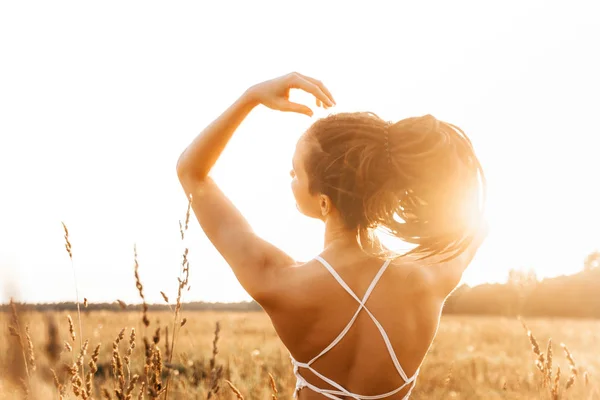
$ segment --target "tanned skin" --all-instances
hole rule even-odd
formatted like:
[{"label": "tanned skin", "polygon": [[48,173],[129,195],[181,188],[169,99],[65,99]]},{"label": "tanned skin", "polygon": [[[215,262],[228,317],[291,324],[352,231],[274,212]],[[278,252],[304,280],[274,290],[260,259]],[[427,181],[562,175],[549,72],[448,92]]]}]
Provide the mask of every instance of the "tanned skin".
[{"label": "tanned skin", "polygon": [[[200,133],[180,156],[177,165],[178,176],[186,195],[192,195],[192,208],[204,232],[232,269],[244,289],[264,308],[279,336],[296,360],[306,362],[321,352],[339,333],[352,317],[358,305],[321,264],[313,260],[305,263],[296,261],[282,250],[257,236],[247,221],[211,178],[209,173],[238,127],[252,110],[261,104],[273,110],[299,113],[312,117],[312,110],[305,105],[294,103],[289,100],[290,89],[299,89],[315,96],[317,107],[329,108],[335,106],[335,99],[321,81],[298,73],[291,73],[256,85],[248,89],[220,116]],[[436,334],[444,301],[457,285],[484,238],[482,233],[465,252],[450,261],[442,262],[434,257],[421,261],[408,257],[400,257],[386,270],[366,305],[385,328],[400,362],[408,376],[414,374],[421,364]],[[304,167],[304,159],[311,150],[311,144],[301,136],[293,158],[292,187],[299,209],[304,215],[322,220],[325,226],[323,255],[360,298],[382,264],[381,260],[367,255],[359,246],[355,233],[346,228],[339,213],[326,195],[309,193],[309,180]],[[372,320],[363,311],[345,338],[329,352],[313,364],[314,368],[354,393],[369,395],[390,391],[403,383],[394,367],[383,341]],[[333,388],[306,370],[301,372],[306,380],[322,388]],[[326,397],[303,388],[298,395],[301,400],[322,400]],[[389,399],[400,399],[408,391],[408,387]]]}]

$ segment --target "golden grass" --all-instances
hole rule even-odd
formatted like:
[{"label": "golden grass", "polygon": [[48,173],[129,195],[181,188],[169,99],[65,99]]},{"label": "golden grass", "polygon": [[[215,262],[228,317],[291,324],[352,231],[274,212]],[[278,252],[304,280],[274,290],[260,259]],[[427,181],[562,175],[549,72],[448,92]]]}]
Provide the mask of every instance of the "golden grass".
[{"label": "golden grass", "polygon": [[[96,348],[90,358],[97,367],[89,367],[88,372],[94,370],[93,393],[88,393],[87,382],[79,382],[77,355],[63,351],[58,362],[51,362],[45,351],[49,344],[44,314],[34,312],[21,313],[19,317],[30,325],[30,334],[36,353],[37,370],[32,373],[31,392],[43,399],[57,399],[61,391],[65,399],[74,399],[72,378],[81,392],[100,400],[103,388],[115,399],[115,390],[139,398],[141,384],[145,386],[144,399],[154,398],[149,393],[164,393],[164,382],[171,376],[170,399],[184,399],[209,398],[230,399],[238,398],[224,380],[231,381],[245,399],[272,399],[274,393],[282,399],[290,398],[295,384],[288,353],[278,339],[266,315],[260,312],[246,313],[186,312],[188,323],[181,328],[177,351],[170,363],[163,359],[164,337],[152,338],[148,357],[143,345],[134,347],[129,357],[130,372],[122,359],[120,368],[113,347],[116,341],[118,357],[129,354],[131,334],[127,342],[123,329],[139,331],[145,326],[137,312],[82,312],[83,335]],[[547,371],[541,373],[535,363],[539,357],[530,350],[529,339],[516,319],[488,317],[443,317],[438,335],[423,366],[412,399],[543,399],[547,398],[600,399],[600,357],[600,321],[534,319],[527,322],[537,341],[546,341],[552,336],[555,341],[569,343],[568,355],[555,352],[552,362],[553,368],[552,380],[545,388],[542,381],[548,378]],[[22,384],[8,379],[8,370],[20,364],[11,361],[11,347],[19,346],[17,338],[8,336],[9,315],[1,314],[0,325],[6,334],[0,336],[0,399],[18,399],[23,397]],[[167,312],[151,312],[151,320],[166,326],[173,315]],[[68,324],[58,324],[58,337],[69,338]],[[54,313],[52,319],[66,321],[66,313]],[[65,374],[64,363],[74,368],[74,375]],[[21,350],[17,349],[16,359],[24,360]],[[129,375],[138,377],[134,385]],[[56,370],[56,379],[50,369]],[[113,358],[116,365],[111,369]]]}]

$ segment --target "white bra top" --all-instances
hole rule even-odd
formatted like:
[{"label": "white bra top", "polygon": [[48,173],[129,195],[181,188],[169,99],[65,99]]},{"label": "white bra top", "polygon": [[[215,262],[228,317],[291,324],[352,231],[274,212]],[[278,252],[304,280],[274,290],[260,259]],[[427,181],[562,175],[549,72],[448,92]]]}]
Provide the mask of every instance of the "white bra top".
[{"label": "white bra top", "polygon": [[[418,369],[413,376],[408,377],[401,366],[394,351],[388,336],[380,323],[365,305],[370,295],[381,277],[389,265],[391,260],[387,260],[380,269],[369,286],[361,301],[358,297],[333,268],[330,264],[318,255],[315,259],[321,263],[347,292],[359,303],[359,307],[349,322],[339,335],[322,351],[315,357],[306,363],[298,362],[290,355],[293,366],[293,370],[297,380],[294,396],[296,398],[299,390],[306,387],[331,399],[343,400],[339,396],[349,397],[358,400],[370,400],[383,399],[399,392],[409,385],[412,385],[408,393],[404,396],[402,400],[408,399],[414,386],[414,383],[419,371]],[[389,392],[378,395],[363,395],[352,393],[339,384],[315,370],[311,365],[340,342],[350,329],[363,309],[366,311],[377,327],[386,345],[388,351],[398,373],[404,382],[401,386]],[[338,390],[324,389],[320,388],[306,381],[300,374],[299,369],[304,368],[309,370],[324,381]]]}]

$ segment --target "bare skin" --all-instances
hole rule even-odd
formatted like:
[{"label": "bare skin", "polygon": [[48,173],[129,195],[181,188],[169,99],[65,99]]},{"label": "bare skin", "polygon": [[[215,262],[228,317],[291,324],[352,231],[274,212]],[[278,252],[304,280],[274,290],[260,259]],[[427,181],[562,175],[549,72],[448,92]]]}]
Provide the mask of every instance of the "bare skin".
[{"label": "bare skin", "polygon": [[[185,193],[193,197],[193,210],[206,235],[231,267],[242,286],[267,312],[279,336],[296,360],[305,363],[321,352],[344,328],[358,307],[357,302],[345,291],[322,265],[316,261],[298,262],[281,250],[258,237],[244,218],[208,175],[210,171],[240,123],[257,105],[262,104],[274,110],[300,113],[311,116],[313,111],[306,106],[289,102],[289,92],[292,88],[303,90],[315,96],[317,106],[328,108],[336,105],[332,95],[320,81],[297,73],[293,73],[252,86],[232,106],[196,137],[180,157],[177,166],[178,175]],[[433,258],[423,262],[410,258],[399,258],[387,269],[366,305],[384,327],[401,364],[408,376],[414,374],[421,364],[436,334],[442,307],[446,298],[457,285],[484,238],[483,233],[462,255],[444,264]],[[403,382],[395,369],[378,330],[367,314],[363,311],[345,338],[329,352],[312,365],[315,369],[355,393],[369,395],[384,393],[400,386]],[[325,225],[324,249],[321,253],[360,298],[381,266],[383,261],[368,256],[359,248],[355,233],[346,230],[339,214],[328,197],[322,194],[311,195],[308,190],[308,177],[304,169],[303,160],[313,144],[301,137],[293,159],[292,186],[299,210],[305,215],[322,220]],[[322,388],[333,388],[307,370],[301,370],[306,380]],[[321,400],[327,397],[303,388],[298,395],[301,400]],[[402,399],[408,387],[389,399]]]}]

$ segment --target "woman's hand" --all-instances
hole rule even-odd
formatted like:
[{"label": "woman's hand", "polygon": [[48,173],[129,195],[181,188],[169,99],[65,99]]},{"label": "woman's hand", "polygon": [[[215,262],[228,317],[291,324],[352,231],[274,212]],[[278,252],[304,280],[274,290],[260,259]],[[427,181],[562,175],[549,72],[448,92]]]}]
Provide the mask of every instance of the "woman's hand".
[{"label": "woman's hand", "polygon": [[315,96],[317,106],[322,106],[326,108],[334,106],[335,102],[330,92],[319,80],[295,72],[270,80],[260,83],[251,87],[246,93],[254,102],[262,104],[274,110],[301,113],[312,117],[313,112],[310,108],[304,105],[292,102],[289,99],[290,89],[300,89]]}]

